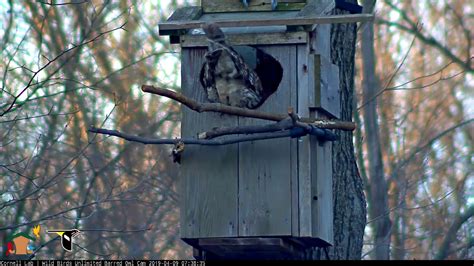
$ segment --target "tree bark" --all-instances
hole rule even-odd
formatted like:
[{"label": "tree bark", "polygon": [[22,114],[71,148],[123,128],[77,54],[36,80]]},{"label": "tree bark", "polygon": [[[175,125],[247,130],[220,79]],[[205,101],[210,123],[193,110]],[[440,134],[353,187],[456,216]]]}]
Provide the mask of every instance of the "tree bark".
[{"label": "tree bark", "polygon": [[[353,132],[336,132],[340,137],[340,141],[333,143],[333,183],[334,205],[334,245],[330,252],[330,259],[353,259],[357,260],[361,259],[364,231],[366,223],[366,200],[363,192],[364,186],[357,167],[353,143]],[[331,30],[331,58],[333,63],[338,65],[340,73],[341,120],[346,121],[351,121],[352,119],[354,104],[354,61],[356,37],[356,23],[349,24],[333,24]],[[337,9],[335,14],[344,14],[348,12]],[[358,4],[356,0],[352,0],[347,2]]]}]

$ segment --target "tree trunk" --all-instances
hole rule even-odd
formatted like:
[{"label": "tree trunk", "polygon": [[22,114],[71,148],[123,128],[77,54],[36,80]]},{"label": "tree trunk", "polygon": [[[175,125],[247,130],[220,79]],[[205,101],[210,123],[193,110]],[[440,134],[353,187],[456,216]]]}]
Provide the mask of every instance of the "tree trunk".
[{"label": "tree trunk", "polygon": [[[337,133],[340,137],[339,141],[334,142],[333,147],[333,182],[334,204],[334,246],[331,250],[330,255],[330,259],[360,259],[362,251],[364,231],[366,223],[366,202],[363,190],[364,186],[357,167],[353,143],[353,132],[339,131]],[[331,61],[339,67],[340,75],[341,119],[345,121],[351,121],[354,107],[354,61],[356,37],[356,24],[333,24],[331,31]],[[344,14],[348,12],[337,9],[335,13],[340,14]],[[357,4],[356,0],[348,1],[349,2]]]},{"label": "tree trunk", "polygon": [[[391,223],[389,217],[388,198],[387,183],[384,176],[384,167],[383,165],[377,111],[377,100],[375,96],[379,90],[379,83],[376,78],[375,69],[374,36],[373,22],[369,22],[363,26],[361,45],[362,52],[363,74],[363,84],[364,126],[366,139],[370,185],[368,193],[370,194],[369,211],[374,238],[374,258],[378,260],[388,260],[390,257],[390,241]],[[375,0],[364,0],[364,13],[372,13],[375,4]]]}]

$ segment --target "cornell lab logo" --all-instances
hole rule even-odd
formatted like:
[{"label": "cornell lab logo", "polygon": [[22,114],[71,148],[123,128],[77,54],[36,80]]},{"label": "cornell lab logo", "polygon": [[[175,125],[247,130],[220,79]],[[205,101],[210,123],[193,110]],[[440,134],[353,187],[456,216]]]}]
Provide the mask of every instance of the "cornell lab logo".
[{"label": "cornell lab logo", "polygon": [[20,256],[30,255],[34,253],[35,247],[34,242],[40,241],[40,232],[41,228],[39,224],[38,226],[33,227],[32,232],[36,238],[32,237],[26,232],[22,232],[16,233],[9,237],[7,242],[5,254],[7,257]]},{"label": "cornell lab logo", "polygon": [[63,249],[71,253],[73,245],[73,241],[74,237],[75,237],[81,233],[78,229],[74,229],[68,230],[60,229],[62,230],[49,230],[46,232],[51,233],[55,233],[61,237],[61,244]]}]

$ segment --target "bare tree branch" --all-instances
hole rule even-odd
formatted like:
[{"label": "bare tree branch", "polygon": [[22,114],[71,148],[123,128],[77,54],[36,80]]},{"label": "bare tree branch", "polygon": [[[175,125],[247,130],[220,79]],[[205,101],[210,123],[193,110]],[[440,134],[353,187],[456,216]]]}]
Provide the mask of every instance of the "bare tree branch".
[{"label": "bare tree branch", "polygon": [[474,216],[474,206],[470,206],[464,213],[457,216],[455,218],[448,230],[445,234],[445,236],[440,247],[436,256],[435,257],[436,260],[441,260],[446,259],[449,255],[450,245],[455,242],[457,233],[458,231],[465,222],[469,219]]},{"label": "bare tree branch", "polygon": [[109,33],[119,29],[123,29],[123,28],[125,24],[122,24],[122,25],[116,28],[99,33],[98,35],[91,39],[87,41],[81,43],[77,45],[73,45],[72,47],[67,49],[63,51],[58,55],[34,72],[34,73],[27,84],[20,92],[20,93],[15,96],[13,100],[10,104],[8,108],[1,113],[0,116],[1,117],[10,112],[19,98],[24,94],[31,85],[38,74],[46,68],[52,63],[54,62],[64,55],[80,47],[84,46],[93,42],[105,35]]},{"label": "bare tree branch", "polygon": [[[458,128],[462,127],[471,123],[474,122],[474,118],[462,122],[447,129],[441,132],[437,135],[432,138],[425,144],[421,146],[416,147],[403,161],[399,162],[395,168],[395,170],[391,175],[398,175],[398,171],[407,165],[413,158],[417,154],[431,145],[436,141],[450,133]],[[385,213],[373,218],[366,223],[368,224],[377,220],[384,216],[388,215],[393,211],[401,207],[401,202],[398,202],[397,204]],[[431,207],[434,204],[428,204],[428,205],[413,207],[406,207],[403,209],[410,210]],[[436,200],[436,202],[442,201],[452,194],[456,190],[452,190],[444,195],[444,196]],[[395,176],[390,178],[395,179]]]},{"label": "bare tree branch", "polygon": [[311,135],[315,135],[321,141],[334,141],[338,139],[336,135],[330,131],[326,129],[322,129],[294,120],[295,118],[290,117],[281,121],[277,123],[262,125],[254,126],[256,125],[248,126],[226,127],[214,128],[210,131],[199,133],[198,136],[199,139],[211,139],[222,136],[226,135],[239,134],[249,134],[269,132],[275,132],[279,131],[286,130],[296,127],[304,128],[308,132],[312,132]]},{"label": "bare tree branch", "polygon": [[308,132],[305,128],[299,127],[295,127],[291,129],[275,132],[269,132],[259,133],[253,134],[249,136],[242,136],[234,137],[223,140],[216,140],[187,138],[181,139],[177,138],[173,139],[165,139],[147,138],[120,132],[116,130],[111,130],[92,127],[88,130],[93,133],[115,136],[126,140],[140,143],[145,144],[171,144],[175,145],[182,141],[184,144],[193,145],[204,145],[213,146],[234,144],[244,142],[260,140],[280,138],[290,137],[295,138],[304,136],[308,134],[312,134],[312,132]]},{"label": "bare tree branch", "polygon": [[29,117],[29,116],[11,119],[11,120],[0,121],[0,124],[5,123],[10,123],[23,120],[27,120],[32,119],[41,118],[49,116],[67,116],[79,112],[79,110],[76,110],[72,112],[62,113],[52,113],[52,107],[46,114],[42,114]]},{"label": "bare tree branch", "polygon": [[386,91],[390,85],[396,75],[397,75],[401,68],[404,64],[413,46],[416,39],[416,36],[412,41],[404,57],[393,74],[390,77],[384,88],[379,90],[376,94],[372,95],[370,98],[365,100],[357,109],[360,110],[366,106],[368,104],[376,99]]},{"label": "bare tree branch", "polygon": [[[285,119],[288,115],[280,114],[276,114],[268,113],[225,105],[217,103],[200,103],[179,93],[170,90],[147,85],[142,85],[142,91],[166,97],[172,99],[181,103],[193,110],[200,113],[203,112],[218,112],[228,114],[274,121],[280,121]],[[353,122],[334,120],[327,120],[312,118],[300,118],[300,122],[308,123],[321,128],[330,129],[338,129],[348,131],[352,131],[356,128]]]},{"label": "bare tree branch", "polygon": [[37,3],[39,3],[51,6],[58,6],[73,5],[77,5],[90,2],[89,0],[77,1],[66,2],[60,3],[53,3],[53,1],[51,0],[48,2],[41,1],[37,0]]},{"label": "bare tree branch", "polygon": [[[452,64],[455,64],[455,61],[451,61],[436,71],[432,73],[418,77],[398,85],[396,85],[392,87],[387,88],[387,90],[396,90],[407,85],[411,83],[438,75],[441,77],[438,80],[424,86],[429,86],[433,85],[442,80],[446,80],[452,78],[453,78],[463,73],[465,73],[465,71],[463,70],[455,74],[445,78],[443,76],[443,71],[444,71],[449,68]],[[406,89],[415,89],[416,87],[412,88],[403,88]]]},{"label": "bare tree branch", "polygon": [[437,40],[433,36],[424,34],[419,30],[415,27],[413,27],[414,23],[408,16],[404,11],[394,5],[391,1],[385,0],[384,2],[398,12],[402,16],[403,20],[410,24],[411,27],[408,27],[397,22],[390,21],[380,18],[376,18],[376,23],[384,25],[396,27],[400,30],[404,31],[413,35],[424,43],[435,48],[448,58],[455,62],[467,72],[470,73],[474,73],[474,69],[471,65],[472,58],[466,58],[466,62],[451,52],[451,50],[447,47],[443,45]]}]

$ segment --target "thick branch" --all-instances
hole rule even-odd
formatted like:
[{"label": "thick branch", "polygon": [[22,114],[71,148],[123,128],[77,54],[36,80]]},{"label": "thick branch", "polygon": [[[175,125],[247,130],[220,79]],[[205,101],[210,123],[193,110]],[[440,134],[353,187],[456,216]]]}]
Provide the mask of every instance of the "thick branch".
[{"label": "thick branch", "polygon": [[211,139],[222,136],[226,135],[239,134],[249,134],[275,132],[292,129],[298,127],[304,129],[308,134],[316,136],[319,140],[324,141],[333,141],[337,140],[337,136],[334,133],[327,129],[322,129],[315,126],[295,121],[290,117],[276,123],[262,125],[240,126],[232,127],[228,127],[214,128],[210,131],[199,133],[198,136],[199,139]]},{"label": "thick branch", "polygon": [[252,134],[266,132],[273,132],[290,129],[290,128],[294,127],[290,117],[277,123],[274,123],[261,126],[250,125],[250,126],[221,127],[214,128],[210,131],[199,133],[198,136],[199,139],[211,139],[222,136],[226,135],[237,134]]},{"label": "thick branch", "polygon": [[[197,112],[216,112],[240,116],[273,121],[280,121],[285,119],[289,115],[285,114],[275,114],[241,108],[215,103],[200,103],[179,93],[170,90],[148,85],[142,85],[142,91],[149,93],[155,94],[169,98],[179,102],[185,105],[189,108]],[[309,123],[319,128],[332,129],[338,129],[348,131],[352,131],[356,128],[353,122],[333,120],[327,120],[311,118],[300,118],[300,122]]]}]

